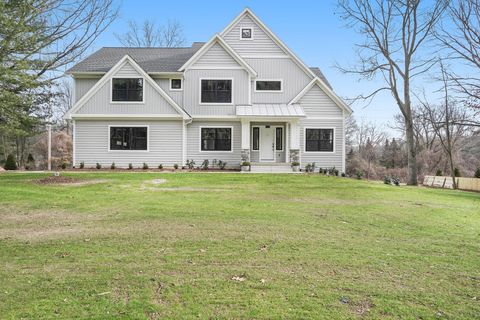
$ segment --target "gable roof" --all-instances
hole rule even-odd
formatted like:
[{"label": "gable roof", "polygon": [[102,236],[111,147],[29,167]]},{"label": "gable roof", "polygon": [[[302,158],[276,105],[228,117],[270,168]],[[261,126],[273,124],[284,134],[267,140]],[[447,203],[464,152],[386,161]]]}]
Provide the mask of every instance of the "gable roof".
[{"label": "gable roof", "polygon": [[310,70],[319,78],[331,89],[333,90],[332,86],[331,85],[323,73],[320,69],[321,68],[315,67],[310,67]]},{"label": "gable roof", "polygon": [[298,103],[303,96],[315,85],[317,85],[321,89],[333,100],[336,105],[349,114],[351,114],[353,111],[343,100],[334,93],[332,89],[325,84],[320,78],[316,77],[296,96],[296,97],[292,99],[289,104],[294,104]]},{"label": "gable roof", "polygon": [[133,68],[164,98],[184,119],[191,119],[190,115],[182,108],[167,94],[160,87],[130,56],[126,55],[122,58],[98,81],[95,84],[74,106],[71,110],[69,110],[65,116],[65,118],[70,119],[75,112],[79,110],[106,82],[110,80],[112,76],[122,68],[126,63],[130,63]]},{"label": "gable roof", "polygon": [[173,48],[153,47],[149,48],[145,47],[104,47],[89,56],[68,70],[66,72],[70,74],[87,72],[96,73],[106,73],[122,58],[127,55],[134,59],[142,69],[148,73],[163,72],[177,72],[179,68],[195,54],[205,43],[203,42],[194,42],[191,47],[177,47]]},{"label": "gable roof", "polygon": [[218,34],[215,34],[210,40],[187,61],[177,70],[180,71],[184,71],[190,67],[215,44],[218,43],[230,56],[252,76],[256,77],[257,75],[256,71],[227,44]]}]

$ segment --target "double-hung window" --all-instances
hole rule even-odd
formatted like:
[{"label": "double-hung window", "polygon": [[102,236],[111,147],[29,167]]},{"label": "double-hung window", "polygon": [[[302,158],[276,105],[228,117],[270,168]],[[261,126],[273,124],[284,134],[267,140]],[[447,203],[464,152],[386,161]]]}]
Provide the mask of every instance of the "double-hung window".
[{"label": "double-hung window", "polygon": [[143,78],[112,78],[112,102],[143,102]]},{"label": "double-hung window", "polygon": [[232,103],[232,79],[201,79],[201,97],[200,102],[203,104],[213,103],[220,104],[228,104]]},{"label": "double-hung window", "polygon": [[232,151],[232,128],[201,128],[201,151]]},{"label": "double-hung window", "polygon": [[319,129],[307,128],[305,131],[305,152],[334,152],[334,129]]},{"label": "double-hung window", "polygon": [[111,126],[110,129],[110,150],[148,150],[148,127],[116,127]]}]

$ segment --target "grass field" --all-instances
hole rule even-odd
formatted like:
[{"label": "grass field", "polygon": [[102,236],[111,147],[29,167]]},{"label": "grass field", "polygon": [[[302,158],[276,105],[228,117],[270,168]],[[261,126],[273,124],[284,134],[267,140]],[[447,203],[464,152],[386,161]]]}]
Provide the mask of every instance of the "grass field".
[{"label": "grass field", "polygon": [[39,185],[34,181],[46,177],[41,174],[0,174],[0,319],[80,318],[179,319],[207,318],[372,319],[480,319],[480,195],[466,192],[420,188],[388,186],[378,183],[314,175],[259,175],[183,173],[171,174],[147,173],[72,173],[65,176],[100,180],[93,184],[57,185]]}]

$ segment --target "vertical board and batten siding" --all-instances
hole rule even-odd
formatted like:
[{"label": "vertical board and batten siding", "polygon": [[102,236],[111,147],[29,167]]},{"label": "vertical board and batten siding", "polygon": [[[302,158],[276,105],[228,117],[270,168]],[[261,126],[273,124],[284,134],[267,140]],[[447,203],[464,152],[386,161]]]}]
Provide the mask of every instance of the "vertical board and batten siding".
[{"label": "vertical board and batten siding", "polygon": [[[244,70],[239,69],[229,70],[206,70],[190,69],[185,71],[184,80],[184,88],[185,92],[184,101],[184,109],[191,115],[235,115],[235,105],[243,105],[248,104],[249,80],[248,73]],[[200,104],[200,78],[221,79],[227,78],[229,79],[233,79],[233,94],[232,98],[233,104]]]},{"label": "vertical board and batten siding", "polygon": [[[241,20],[226,33],[222,37],[241,57],[252,56],[274,56],[285,55],[285,52],[248,16],[244,16]],[[253,32],[253,39],[251,40],[240,39],[240,32],[241,28],[252,28]]]},{"label": "vertical board and batten siding", "polygon": [[[153,168],[160,164],[171,166],[176,163],[182,165],[182,147],[183,121],[176,120],[156,121],[103,121],[77,120],[75,123],[75,166],[84,161],[86,167],[94,167],[98,161],[104,167],[108,167],[114,162],[119,167],[127,167],[130,162],[136,167],[141,167],[144,162]],[[148,132],[148,145],[149,151],[109,151],[109,125],[118,125],[125,126],[134,125],[138,126],[145,125],[149,127]]]},{"label": "vertical board and batten siding", "polygon": [[[187,152],[186,159],[193,159],[199,166],[207,158],[211,164],[214,159],[228,162],[227,163],[227,167],[234,167],[239,165],[241,161],[241,122],[235,121],[193,121],[191,124],[187,125]],[[232,146],[232,152],[201,151],[201,141],[200,128],[203,127],[233,127],[232,138],[233,141]]]},{"label": "vertical board and batten siding", "polygon": [[214,66],[217,67],[236,68],[240,66],[236,60],[219,44],[215,42],[210,49],[206,52],[194,63],[192,67],[202,68],[206,68]]},{"label": "vertical board and batten siding", "polygon": [[[334,167],[341,171],[343,170],[342,153],[343,155],[343,119],[335,119],[329,120],[325,119],[307,119],[300,120],[300,146],[301,154],[300,152],[301,166],[304,167],[307,163],[311,163],[315,162],[316,167],[330,168]],[[334,152],[305,152],[305,128],[334,128]]]},{"label": "vertical board and batten siding", "polygon": [[[155,82],[176,102],[179,106],[183,106],[183,97],[184,91],[182,90],[170,90],[170,79],[164,78],[154,78]],[[183,85],[183,79],[182,81],[182,87]]]},{"label": "vertical board and batten siding", "polygon": [[79,101],[99,80],[101,78],[95,77],[97,78],[75,78],[74,84],[75,86],[75,102]]},{"label": "vertical board and batten siding", "polygon": [[[109,79],[76,113],[81,114],[167,114],[172,115],[179,114],[160,94],[150,83],[144,79],[144,99],[143,103],[125,103],[111,102],[111,79]],[[115,78],[116,76],[131,77],[139,77],[141,76],[128,62],[112,77]]]},{"label": "vertical board and batten siding", "polygon": [[328,97],[322,89],[315,84],[300,100],[299,102],[301,106],[305,112],[307,116],[312,116],[316,117],[320,116],[325,117],[343,117],[343,112],[334,102],[330,97]]},{"label": "vertical board and batten siding", "polygon": [[312,79],[290,59],[280,58],[261,59],[256,58],[256,59],[247,58],[246,61],[258,74],[257,79],[278,79],[282,80],[282,92],[255,92],[255,81],[252,81],[252,103],[280,103],[285,104],[290,102]]}]

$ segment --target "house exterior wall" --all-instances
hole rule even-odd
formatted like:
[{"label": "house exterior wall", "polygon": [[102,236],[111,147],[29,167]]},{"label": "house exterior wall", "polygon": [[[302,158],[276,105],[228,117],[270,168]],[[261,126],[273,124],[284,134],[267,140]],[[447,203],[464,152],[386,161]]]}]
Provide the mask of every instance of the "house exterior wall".
[{"label": "house exterior wall", "polygon": [[[184,80],[184,88],[185,92],[184,101],[184,108],[191,116],[200,115],[225,115],[230,116],[235,115],[235,105],[249,104],[249,77],[247,71],[240,69],[214,69],[208,70],[190,69],[185,71]],[[232,100],[233,104],[200,104],[200,78],[209,79],[233,79]]]},{"label": "house exterior wall", "polygon": [[[153,121],[120,121],[104,120],[100,121],[90,120],[75,120],[75,165],[79,165],[83,160],[86,168],[93,167],[98,163],[107,168],[114,162],[119,167],[128,167],[128,163],[132,163],[134,167],[141,167],[145,161],[151,168],[155,168],[160,164],[167,166],[171,166],[176,163],[182,165],[182,145],[183,121],[179,120]],[[148,126],[148,151],[139,151],[121,150],[109,151],[109,125],[134,126]]]},{"label": "house exterior wall", "polygon": [[[228,166],[239,166],[241,158],[241,122],[237,121],[194,121],[191,124],[187,125],[187,159],[193,159],[198,166],[203,162],[203,160],[208,159],[212,163],[214,159],[219,160],[226,161]],[[232,152],[202,151],[200,143],[201,138],[200,131],[200,127],[232,127]]]},{"label": "house exterior wall", "polygon": [[195,68],[210,68],[213,66],[217,67],[232,68],[236,68],[240,66],[231,55],[225,51],[225,49],[218,43],[216,43],[195,62],[192,67]]},{"label": "house exterior wall", "polygon": [[80,100],[98,81],[101,78],[95,77],[97,78],[75,78],[74,85],[75,89],[74,98],[74,102],[76,102]]},{"label": "house exterior wall", "polygon": [[324,91],[315,85],[301,98],[299,102],[301,106],[305,112],[307,116],[314,117],[334,117],[343,118],[343,111],[335,104],[331,98],[326,95]]},{"label": "house exterior wall", "polygon": [[[170,87],[170,78],[154,78],[155,81],[164,91],[166,93],[180,106],[184,105],[183,104],[183,96],[184,94],[183,87],[182,85],[182,90],[171,90]],[[183,86],[183,81],[182,84]]]}]

